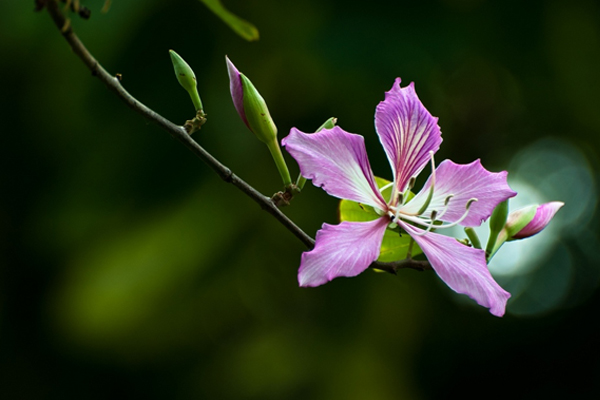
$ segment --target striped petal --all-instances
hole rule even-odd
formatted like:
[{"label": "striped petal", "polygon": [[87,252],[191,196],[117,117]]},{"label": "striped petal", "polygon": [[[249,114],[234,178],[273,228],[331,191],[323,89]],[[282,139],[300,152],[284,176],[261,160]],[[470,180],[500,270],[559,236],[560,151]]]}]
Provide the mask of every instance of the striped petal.
[{"label": "striped petal", "polygon": [[[488,171],[481,165],[480,160],[464,165],[457,164],[449,160],[445,160],[436,168],[435,175],[434,194],[428,207],[423,214],[427,216],[435,209],[438,214],[438,219],[451,223],[456,221],[462,217],[466,210],[467,202],[474,197],[478,200],[471,204],[467,216],[460,224],[464,226],[478,226],[489,217],[498,204],[507,199],[516,195],[507,184],[507,172],[492,173]],[[410,214],[417,213],[428,197],[432,181],[431,175],[423,188],[407,205],[403,207],[402,211]],[[451,196],[447,205],[445,206],[446,199]]]},{"label": "striped petal", "polygon": [[430,232],[422,235],[423,231],[413,226],[401,223],[402,228],[407,231],[423,251],[433,268],[441,279],[452,289],[458,293],[465,294],[476,301],[479,305],[489,308],[490,313],[499,317],[504,314],[507,300],[511,295],[496,283],[488,270],[484,251],[466,246],[460,243],[454,238]]},{"label": "striped petal", "polygon": [[386,92],[384,101],[380,102],[376,109],[375,118],[376,129],[392,168],[396,185],[396,193],[403,192],[411,177],[416,176],[425,166],[430,159],[429,151],[437,152],[442,141],[440,128],[437,124],[438,119],[432,116],[423,105],[415,92],[413,82],[404,88],[400,87],[401,78],[397,78],[391,90]]},{"label": "striped petal", "polygon": [[338,225],[323,224],[322,229],[317,232],[315,248],[302,254],[301,264],[298,274],[298,279],[300,286],[307,287],[319,286],[337,277],[353,277],[367,269],[371,263],[377,259],[379,255],[384,233],[389,222],[386,216],[369,222],[343,222]]},{"label": "striped petal", "polygon": [[321,187],[330,195],[343,199],[348,199],[382,209],[387,207],[377,187],[367,156],[363,137],[359,135],[348,133],[337,126],[331,129],[327,129],[311,134],[306,134],[292,127],[289,135],[283,139],[282,143],[299,164],[302,175],[307,178],[312,180],[314,185]]}]

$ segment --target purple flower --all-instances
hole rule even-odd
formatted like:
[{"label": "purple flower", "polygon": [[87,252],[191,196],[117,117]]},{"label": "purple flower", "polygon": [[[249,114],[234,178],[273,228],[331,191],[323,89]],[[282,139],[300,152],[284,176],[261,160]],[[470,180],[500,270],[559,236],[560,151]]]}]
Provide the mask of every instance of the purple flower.
[{"label": "purple flower", "polygon": [[400,87],[401,79],[397,78],[392,88],[376,109],[375,126],[393,171],[392,193],[389,199],[384,199],[376,184],[367,156],[363,137],[346,132],[338,127],[307,135],[294,128],[282,143],[299,164],[302,174],[333,196],[358,202],[373,207],[381,217],[369,222],[343,222],[338,225],[325,224],[317,234],[314,250],[303,253],[298,278],[300,286],[318,286],[340,276],[352,277],[359,274],[378,258],[383,236],[388,226],[396,224],[409,234],[420,247],[435,271],[446,284],[456,292],[466,294],[498,317],[503,315],[509,294],[494,281],[487,267],[485,251],[460,244],[456,239],[430,231],[456,225],[477,226],[488,217],[499,203],[515,195],[506,182],[506,172],[492,173],[484,169],[478,160],[463,166],[446,159],[432,173],[420,193],[409,199],[409,193],[416,177],[433,158],[442,141],[440,129],[435,118],[425,109],[415,92],[413,83],[404,88]]},{"label": "purple flower", "polygon": [[[533,219],[524,227],[514,234],[510,239],[523,239],[535,235],[545,228],[557,212],[565,203],[558,201],[554,201],[537,206]],[[516,226],[524,215],[528,213],[529,207],[510,213],[507,219],[506,226],[509,230],[511,226]]]}]

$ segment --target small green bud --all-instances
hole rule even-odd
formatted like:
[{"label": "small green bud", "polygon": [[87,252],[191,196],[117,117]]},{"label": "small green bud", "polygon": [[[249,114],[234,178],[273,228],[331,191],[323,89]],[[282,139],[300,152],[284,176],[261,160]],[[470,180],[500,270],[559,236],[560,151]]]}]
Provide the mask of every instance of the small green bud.
[{"label": "small green bud", "polygon": [[315,132],[318,132],[324,129],[330,129],[334,128],[337,123],[337,118],[333,117],[331,117],[323,123]]},{"label": "small green bud", "polygon": [[176,76],[181,86],[188,92],[197,111],[203,110],[202,102],[198,93],[196,77],[190,66],[173,50],[169,50],[169,52]]},{"label": "small green bud", "polygon": [[266,102],[249,79],[244,74],[240,74],[243,90],[243,103],[245,114],[249,127],[259,140],[267,144],[277,141],[277,129],[270,115]]}]

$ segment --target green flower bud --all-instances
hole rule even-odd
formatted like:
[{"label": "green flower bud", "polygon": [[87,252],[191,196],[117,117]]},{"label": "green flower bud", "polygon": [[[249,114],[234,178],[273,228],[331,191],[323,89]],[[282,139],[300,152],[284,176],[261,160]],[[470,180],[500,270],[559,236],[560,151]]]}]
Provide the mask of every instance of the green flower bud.
[{"label": "green flower bud", "polygon": [[169,50],[169,52],[176,76],[181,86],[188,92],[197,111],[203,110],[202,103],[197,88],[197,84],[195,74],[189,65],[173,50]]},{"label": "green flower bud", "polygon": [[267,105],[263,98],[249,79],[244,74],[240,74],[243,91],[243,103],[245,115],[250,129],[258,139],[267,144],[277,140],[277,129],[270,115]]}]

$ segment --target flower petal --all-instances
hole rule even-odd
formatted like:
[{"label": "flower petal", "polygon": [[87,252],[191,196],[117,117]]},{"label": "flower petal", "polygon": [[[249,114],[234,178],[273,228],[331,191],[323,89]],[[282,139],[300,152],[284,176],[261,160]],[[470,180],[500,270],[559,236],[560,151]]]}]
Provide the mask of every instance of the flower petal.
[{"label": "flower petal", "polygon": [[380,102],[376,109],[375,118],[376,129],[392,168],[397,192],[403,192],[411,177],[416,176],[425,166],[430,159],[429,151],[437,152],[442,141],[440,128],[437,124],[438,119],[430,114],[420,101],[414,89],[414,83],[410,83],[408,87],[400,88],[401,79],[397,78],[391,90],[386,93],[384,101]]},{"label": "flower petal", "polygon": [[[557,212],[564,204],[563,202],[556,201],[547,203],[538,206],[534,218],[525,227],[512,237],[514,239],[523,239],[535,235],[545,228]],[[507,226],[511,224],[514,220],[518,219],[520,209],[508,215]]]},{"label": "flower petal", "polygon": [[383,217],[376,220],[367,222],[343,222],[338,225],[323,224],[322,229],[317,232],[315,248],[308,252],[303,253],[298,275],[299,286],[310,287],[319,286],[339,276],[352,277],[364,271],[379,255],[384,233],[389,222],[388,217]]},{"label": "flower petal", "polygon": [[351,200],[382,209],[386,209],[386,204],[377,187],[367,156],[363,137],[359,135],[348,133],[337,126],[331,129],[325,129],[313,134],[306,134],[292,127],[289,135],[283,139],[282,143],[299,164],[302,175],[308,179],[312,179],[314,185],[322,187],[329,194],[339,198]]},{"label": "flower petal", "polygon": [[439,277],[452,289],[458,293],[465,294],[476,301],[479,305],[489,308],[491,314],[499,317],[504,314],[507,300],[511,296],[495,282],[487,267],[485,254],[483,250],[466,246],[460,243],[454,238],[430,232],[420,235],[423,231],[413,226],[401,223],[402,228],[406,230],[420,247]]},{"label": "flower petal", "polygon": [[[452,223],[461,218],[465,212],[467,203],[472,197],[478,199],[471,204],[467,216],[460,224],[464,226],[478,226],[489,217],[497,205],[516,194],[507,184],[507,172],[492,173],[488,171],[481,165],[480,160],[464,165],[457,164],[449,160],[445,160],[436,168],[435,175],[434,194],[427,209],[423,214],[427,216],[435,209],[438,213],[438,219]],[[431,175],[423,188],[407,205],[402,208],[402,212],[411,213],[417,213],[427,198],[431,184],[432,179]],[[445,202],[449,195],[454,195],[450,198],[446,209]]]},{"label": "flower petal", "polygon": [[237,69],[226,55],[226,60],[230,82],[230,90],[234,106],[245,124],[249,127],[249,125],[245,114],[243,102],[243,90],[240,72]]}]

